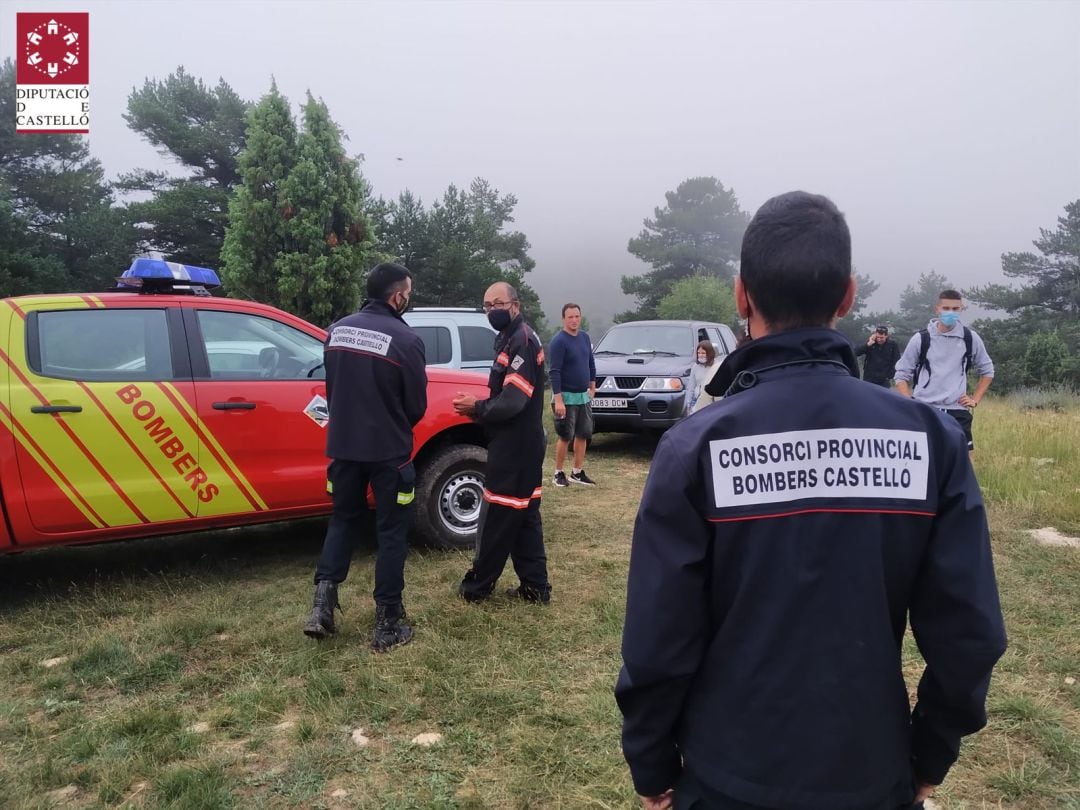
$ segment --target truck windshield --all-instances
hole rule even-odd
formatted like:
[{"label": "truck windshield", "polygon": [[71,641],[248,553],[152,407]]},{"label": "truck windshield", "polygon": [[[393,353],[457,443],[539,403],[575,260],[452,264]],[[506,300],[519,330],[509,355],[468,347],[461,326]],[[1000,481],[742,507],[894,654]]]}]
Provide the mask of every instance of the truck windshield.
[{"label": "truck windshield", "polygon": [[693,354],[692,330],[682,326],[627,325],[611,328],[594,350],[598,354],[606,352],[617,354],[649,354],[653,353],[680,356],[689,356]]}]

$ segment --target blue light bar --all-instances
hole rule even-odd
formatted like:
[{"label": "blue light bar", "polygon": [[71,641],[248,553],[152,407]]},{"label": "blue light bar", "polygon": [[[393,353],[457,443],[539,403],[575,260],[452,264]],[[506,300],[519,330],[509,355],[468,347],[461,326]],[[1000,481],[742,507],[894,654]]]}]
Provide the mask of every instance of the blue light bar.
[{"label": "blue light bar", "polygon": [[137,258],[118,280],[118,287],[141,287],[147,282],[162,284],[170,282],[179,287],[189,287],[196,285],[207,287],[219,287],[221,283],[217,273],[212,269],[148,258]]}]

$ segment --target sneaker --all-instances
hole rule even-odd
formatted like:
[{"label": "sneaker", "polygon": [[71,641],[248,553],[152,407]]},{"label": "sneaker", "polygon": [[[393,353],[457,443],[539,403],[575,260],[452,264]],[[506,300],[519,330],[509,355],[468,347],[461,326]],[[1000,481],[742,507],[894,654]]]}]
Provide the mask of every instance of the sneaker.
[{"label": "sneaker", "polygon": [[556,487],[569,487],[569,482],[564,471],[560,470],[554,473],[553,482]]},{"label": "sneaker", "polygon": [[568,479],[573,482],[590,486],[595,486],[596,482],[589,477],[587,475],[583,469],[579,472],[572,472]]},{"label": "sneaker", "polygon": [[543,588],[532,586],[520,585],[515,588],[508,589],[506,593],[508,597],[536,604],[548,604],[550,600],[550,586]]}]

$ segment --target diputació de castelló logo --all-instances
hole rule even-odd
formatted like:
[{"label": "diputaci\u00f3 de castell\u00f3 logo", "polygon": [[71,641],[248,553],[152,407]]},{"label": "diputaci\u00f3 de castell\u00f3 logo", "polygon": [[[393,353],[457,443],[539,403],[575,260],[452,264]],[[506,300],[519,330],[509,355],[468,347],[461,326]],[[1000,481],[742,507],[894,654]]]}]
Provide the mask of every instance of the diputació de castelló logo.
[{"label": "diputaci\u00f3 de castell\u00f3 logo", "polygon": [[20,133],[61,133],[88,134],[90,123],[89,64],[89,14],[85,12],[41,13],[17,13],[16,76],[16,131]]}]

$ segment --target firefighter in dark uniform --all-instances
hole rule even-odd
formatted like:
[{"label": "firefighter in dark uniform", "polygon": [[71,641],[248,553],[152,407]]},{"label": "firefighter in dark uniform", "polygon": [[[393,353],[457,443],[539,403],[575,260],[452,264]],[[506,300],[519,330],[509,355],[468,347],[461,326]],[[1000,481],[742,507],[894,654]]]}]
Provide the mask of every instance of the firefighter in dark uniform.
[{"label": "firefighter in dark uniform", "polygon": [[370,647],[378,653],[412,640],[412,628],[406,623],[403,603],[404,567],[415,475],[412,463],[413,428],[425,414],[427,399],[424,343],[419,335],[401,319],[413,290],[409,270],[391,262],[374,267],[367,277],[367,300],[359,312],[348,316],[330,326],[324,350],[329,418],[327,439],[328,485],[333,501],[333,511],[316,571],[314,605],[303,632],[319,640],[335,633],[334,611],[338,606],[337,587],[348,575],[352,554],[368,516],[367,490],[370,485],[375,501],[375,522],[378,547],[375,568],[376,619]]},{"label": "firefighter in dark uniform", "polygon": [[[1006,647],[984,506],[959,425],[932,408],[859,381],[853,349],[832,324],[849,310],[855,294],[849,233],[842,214],[824,197],[795,192],[768,200],[755,215],[743,239],[735,302],[755,338],[729,355],[705,390],[723,399],[668,430],[655,452],[633,534],[622,651],[624,664],[615,691],[623,717],[623,751],[645,808],[891,810],[921,805],[958,757],[961,739],[986,725],[985,702],[992,668]],[[901,649],[908,620],[926,663],[912,710],[902,670]]]},{"label": "firefighter in dark uniform", "polygon": [[499,332],[495,342],[496,357],[489,376],[490,397],[479,401],[473,395],[458,394],[453,403],[456,410],[484,426],[488,437],[487,472],[473,564],[459,587],[459,594],[468,602],[481,602],[490,596],[509,556],[521,583],[509,595],[536,603],[548,603],[550,594],[540,510],[542,470],[546,449],[542,422],[544,405],[543,348],[534,330],[524,321],[516,289],[502,282],[492,285],[485,294],[483,305],[492,326]]}]

